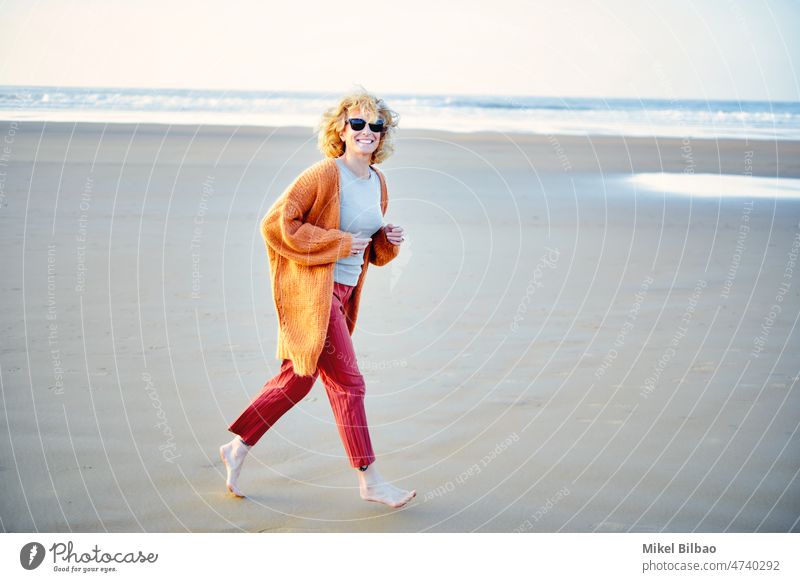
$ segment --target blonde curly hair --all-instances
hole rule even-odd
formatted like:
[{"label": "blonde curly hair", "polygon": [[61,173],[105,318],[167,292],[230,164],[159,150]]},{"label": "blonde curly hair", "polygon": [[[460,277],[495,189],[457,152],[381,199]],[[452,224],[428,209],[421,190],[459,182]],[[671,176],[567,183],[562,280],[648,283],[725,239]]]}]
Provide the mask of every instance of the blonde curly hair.
[{"label": "blonde curly hair", "polygon": [[339,135],[344,129],[349,110],[359,109],[367,117],[367,121],[373,121],[379,117],[384,120],[385,130],[382,135],[378,146],[371,156],[371,163],[378,164],[387,159],[394,152],[393,137],[399,118],[397,113],[390,109],[383,100],[369,93],[362,86],[360,90],[352,92],[339,100],[338,104],[325,111],[317,128],[319,150],[327,157],[339,157],[344,154],[345,146]]}]

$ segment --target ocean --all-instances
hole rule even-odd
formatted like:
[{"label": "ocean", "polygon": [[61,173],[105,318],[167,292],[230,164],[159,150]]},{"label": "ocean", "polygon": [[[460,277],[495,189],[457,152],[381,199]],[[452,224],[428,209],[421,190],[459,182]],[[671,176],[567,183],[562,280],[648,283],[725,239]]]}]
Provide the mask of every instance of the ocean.
[{"label": "ocean", "polygon": [[[400,114],[400,127],[437,129],[458,132],[489,131],[554,135],[611,135],[695,138],[738,138],[768,140],[800,140],[800,103],[767,101],[573,98],[503,96],[426,95],[381,94],[391,108]],[[203,124],[314,127],[322,111],[336,102],[338,94],[290,92],[120,88],[74,88],[19,86],[0,86],[0,120],[80,121],[185,124]]]}]

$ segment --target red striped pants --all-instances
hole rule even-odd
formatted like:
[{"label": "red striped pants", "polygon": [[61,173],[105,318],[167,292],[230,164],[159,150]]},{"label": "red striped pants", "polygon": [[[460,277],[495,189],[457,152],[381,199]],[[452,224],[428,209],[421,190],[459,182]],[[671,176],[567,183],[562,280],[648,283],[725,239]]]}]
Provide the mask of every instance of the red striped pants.
[{"label": "red striped pants", "polygon": [[324,347],[317,364],[317,371],[311,376],[299,376],[294,373],[292,362],[288,359],[284,359],[279,373],[267,382],[259,393],[227,430],[237,435],[248,445],[253,446],[279,418],[307,395],[318,377],[321,376],[332,408],[339,432],[351,465],[355,467],[371,464],[375,459],[370,439],[364,405],[365,385],[364,379],[358,368],[351,337],[348,330],[343,307],[351,297],[354,287],[334,282],[330,318]]}]

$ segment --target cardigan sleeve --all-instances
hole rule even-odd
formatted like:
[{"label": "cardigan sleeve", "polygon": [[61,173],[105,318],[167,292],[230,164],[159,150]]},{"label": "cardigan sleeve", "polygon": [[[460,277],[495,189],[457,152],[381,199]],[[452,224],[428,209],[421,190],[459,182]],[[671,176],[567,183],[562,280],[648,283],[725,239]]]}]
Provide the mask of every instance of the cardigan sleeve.
[{"label": "cardigan sleeve", "polygon": [[353,240],[351,233],[335,229],[325,229],[303,221],[304,214],[313,202],[315,184],[312,177],[304,173],[293,183],[275,203],[261,221],[261,232],[266,244],[281,256],[306,266],[322,265],[334,262],[350,254]]},{"label": "cardigan sleeve", "polygon": [[372,239],[369,246],[369,261],[377,266],[381,266],[385,265],[398,256],[400,249],[400,245],[396,245],[389,241],[386,235],[385,227],[381,227],[379,231],[372,235]]}]

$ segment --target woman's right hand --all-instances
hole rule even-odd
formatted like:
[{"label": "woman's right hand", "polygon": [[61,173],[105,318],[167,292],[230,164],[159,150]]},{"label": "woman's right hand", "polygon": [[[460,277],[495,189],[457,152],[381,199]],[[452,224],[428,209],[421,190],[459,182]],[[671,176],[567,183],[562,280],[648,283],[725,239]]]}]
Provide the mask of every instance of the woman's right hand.
[{"label": "woman's right hand", "polygon": [[369,244],[372,238],[359,238],[353,235],[353,243],[352,241],[350,256],[356,256],[362,254]]}]

